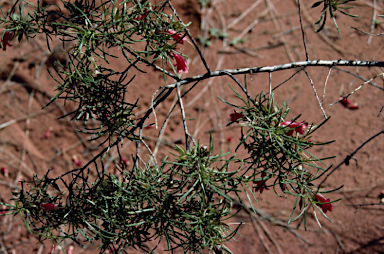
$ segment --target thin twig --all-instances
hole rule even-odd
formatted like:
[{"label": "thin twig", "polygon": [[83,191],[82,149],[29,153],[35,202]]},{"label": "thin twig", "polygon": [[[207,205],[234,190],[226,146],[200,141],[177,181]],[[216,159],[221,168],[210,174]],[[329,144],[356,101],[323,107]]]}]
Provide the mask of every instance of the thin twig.
[{"label": "thin twig", "polygon": [[269,100],[271,100],[272,92],[272,74],[270,71],[269,76]]},{"label": "thin twig", "polygon": [[[368,81],[368,80],[364,78],[359,75],[354,73],[347,70],[342,69],[338,67],[332,67],[337,70],[342,71],[362,80],[365,82]],[[383,88],[376,84],[370,81],[369,80],[369,84],[384,91],[384,86]]]},{"label": "thin twig", "polygon": [[188,137],[191,138],[192,141],[195,146],[196,144],[196,143],[194,139],[190,133],[188,132],[188,128],[186,122],[185,111],[184,109],[182,100],[180,90],[180,86],[177,86],[177,94],[180,108],[182,116],[183,125],[185,134],[186,145],[186,149],[188,152],[189,148],[188,141]]},{"label": "thin twig", "polygon": [[319,104],[319,106],[326,120],[328,118],[325,112],[321,102],[317,93],[317,91],[312,80],[309,75],[305,69],[302,70],[305,72],[305,73],[310,82],[315,94],[315,96]]},{"label": "thin twig", "polygon": [[227,72],[225,73],[232,78],[235,82],[242,90],[250,101],[254,104],[255,103],[254,101],[248,93],[248,92],[245,88],[231,73]]},{"label": "thin twig", "polygon": [[[210,73],[211,71],[208,65],[199,48],[199,47],[196,42],[192,35],[190,34],[189,30],[186,30],[187,33],[189,38],[192,42],[199,55],[201,60],[207,71],[207,73]],[[182,21],[172,4],[170,0],[169,3],[168,1],[170,7],[174,12],[174,13],[179,20]]]},{"label": "thin twig", "polygon": [[277,243],[276,241],[272,235],[262,222],[258,217],[259,216],[255,216],[256,221],[257,221],[265,233],[268,237],[269,239],[273,244],[277,250],[279,254],[282,254],[283,253],[280,247]]},{"label": "thin twig", "polygon": [[[267,8],[270,14],[271,18],[272,21],[276,28],[276,29],[281,30],[281,29],[284,30],[284,26],[281,21],[277,12],[277,11],[274,6],[270,1],[271,0],[266,0]],[[295,60],[293,56],[290,48],[284,35],[283,34],[281,39],[283,43],[288,59],[292,62],[296,61]],[[280,23],[279,25],[277,24]]]},{"label": "thin twig", "polygon": [[152,151],[149,147],[144,140],[141,140],[141,141],[147,149],[151,156],[154,161],[155,165],[154,163],[155,168],[158,164],[159,165],[157,162],[156,158],[152,152]]},{"label": "thin twig", "polygon": [[346,99],[350,96],[352,95],[360,89],[366,84],[371,82],[372,81],[376,78],[380,76],[384,76],[384,73],[381,73],[377,75],[369,80],[368,80],[358,87],[353,91],[346,96],[335,102],[329,105],[331,106],[337,103],[338,103],[344,99]]},{"label": "thin twig", "polygon": [[227,27],[229,29],[231,28],[244,18],[246,15],[259,5],[262,1],[263,0],[258,0],[238,17],[230,23]]},{"label": "thin twig", "polygon": [[[208,90],[211,85],[212,85],[213,81],[211,78],[206,85],[204,87],[199,93],[199,94],[194,97],[185,107],[185,109],[189,108],[192,105]],[[222,31],[224,32],[228,31],[227,30],[224,17],[223,16],[216,6],[214,8],[216,9],[219,15],[220,19],[222,23]],[[215,67],[215,69],[220,69],[224,61],[224,56],[219,55],[218,58],[217,63]],[[223,40],[223,46],[221,47],[226,48],[228,45],[227,40],[225,37]]]},{"label": "thin twig", "polygon": [[[358,147],[355,151],[350,154],[341,162],[332,170],[328,173],[327,173],[325,177],[318,186],[318,189],[320,189],[321,185],[326,181],[328,177],[332,174],[344,164],[348,166],[349,164],[350,159],[362,148],[371,141],[377,137],[382,134],[384,134],[384,130],[382,130],[371,137]],[[319,177],[319,178],[326,173],[327,172],[323,172]]]},{"label": "thin twig", "polygon": [[258,226],[256,223],[256,219],[253,217],[256,217],[251,215],[253,214],[249,213],[249,215],[250,217],[255,230],[264,248],[268,254],[272,254],[274,252],[271,252],[271,251],[268,247],[265,241],[263,236],[262,235]]},{"label": "thin twig", "polygon": [[344,253],[345,253],[345,251],[344,247],[336,233],[335,234],[334,230],[330,229],[329,231],[330,231],[336,240],[339,246]]},{"label": "thin twig", "polygon": [[54,110],[51,110],[47,111],[42,111],[32,114],[25,116],[10,120],[4,123],[0,124],[0,130],[5,128],[11,125],[20,121],[21,121],[25,120],[29,118],[33,118],[40,115],[51,113]]},{"label": "thin twig", "polygon": [[368,46],[371,42],[373,37],[372,35],[376,24],[376,12],[377,8],[376,7],[377,1],[375,0],[373,2],[373,9],[372,22],[370,30],[370,33],[367,43]]},{"label": "thin twig", "polygon": [[2,94],[4,90],[8,87],[8,85],[15,73],[17,69],[20,62],[18,61],[17,60],[14,64],[14,65],[7,78],[3,85],[3,86],[0,87],[0,95]]},{"label": "thin twig", "polygon": [[378,187],[383,185],[384,184],[383,180],[382,182],[380,182],[374,185],[367,187],[362,188],[348,189],[340,189],[334,192],[335,193],[345,193],[354,192],[358,192],[366,190],[371,190]]},{"label": "thin twig", "polygon": [[175,108],[177,104],[177,95],[175,95],[175,96],[172,103],[170,104],[172,105],[168,112],[168,113],[160,129],[159,135],[158,135],[155,147],[153,153],[155,157],[157,153],[159,148],[162,141],[163,136],[165,132],[166,127],[170,118],[171,114]]},{"label": "thin twig", "polygon": [[384,34],[384,33],[372,34],[374,33],[369,33],[354,27],[350,27],[353,29],[357,30],[358,32],[366,34],[372,36],[383,36]]},{"label": "thin twig", "polygon": [[302,38],[303,44],[305,51],[306,57],[306,61],[310,60],[309,59],[308,53],[306,45],[305,36],[304,28],[302,22],[302,18],[300,4],[300,0],[298,0],[298,9],[300,25],[302,34]]},{"label": "thin twig", "polygon": [[[296,232],[296,229],[279,220],[259,209],[253,207],[253,208],[249,205],[240,202],[239,199],[231,196],[232,199],[235,200],[234,203],[235,204],[246,209],[246,211],[254,217],[258,216],[257,215],[261,216],[262,219],[266,220],[275,225],[282,227],[286,229],[296,236],[297,238],[301,240],[305,243],[309,245],[311,245],[311,243]],[[257,213],[255,215],[254,211],[255,212]]]},{"label": "thin twig", "polygon": [[371,206],[384,205],[384,203],[379,202],[381,203],[377,203],[361,204],[344,204],[347,206],[352,206],[356,208],[356,213],[359,209],[359,208],[367,206]]},{"label": "thin twig", "polygon": [[295,32],[295,31],[310,27],[310,24],[308,24],[304,26],[303,27],[299,26],[294,27],[288,30],[286,30],[280,33],[274,35],[273,38],[276,39],[284,35],[287,35]]},{"label": "thin twig", "polygon": [[111,148],[118,145],[122,140],[122,138],[120,136],[116,141],[111,144],[96,155],[88,162],[83,167],[74,169],[67,172],[57,177],[58,178],[51,179],[51,182],[53,182],[63,178],[65,176],[69,174],[71,174],[77,171],[82,171],[88,168],[89,165],[93,163],[106,152]]},{"label": "thin twig", "polygon": [[333,67],[329,68],[328,74],[327,75],[326,80],[324,84],[323,94],[322,96],[321,105],[322,107],[325,98],[326,88],[328,81],[332,68]]},{"label": "thin twig", "polygon": [[[26,120],[26,126],[25,137],[23,146],[20,159],[18,169],[21,165],[23,161],[24,162],[26,151],[26,144],[29,138],[30,117],[29,116]],[[27,113],[29,115],[30,110],[33,99],[35,94],[35,90],[32,90],[29,96],[28,102],[28,106]]]},{"label": "thin twig", "polygon": [[143,58],[142,58],[127,47],[124,46],[124,50],[128,51],[130,54],[136,57],[136,59],[153,67],[157,70],[162,72],[167,75],[176,80],[180,80],[177,76],[158,66],[152,62],[149,61]]}]

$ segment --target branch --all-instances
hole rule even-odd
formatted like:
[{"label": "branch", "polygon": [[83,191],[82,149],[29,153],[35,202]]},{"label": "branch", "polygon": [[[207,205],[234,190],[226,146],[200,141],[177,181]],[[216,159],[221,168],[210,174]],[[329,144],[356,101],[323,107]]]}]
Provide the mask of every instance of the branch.
[{"label": "branch", "polygon": [[356,212],[362,207],[367,206],[371,206],[384,205],[384,203],[370,203],[368,204],[346,204],[346,206],[352,206],[356,208]]},{"label": "branch", "polygon": [[[191,34],[188,29],[186,29],[186,33],[187,33],[190,40],[193,44],[199,55],[201,60],[207,71],[207,73],[210,73],[211,71],[200,49],[195,40]],[[178,20],[182,21],[172,4],[170,0],[169,2],[170,9],[171,8],[174,12],[174,13],[178,19]]]},{"label": "branch", "polygon": [[[372,61],[361,61],[339,60],[313,60],[309,61],[303,61],[284,64],[280,65],[260,67],[256,67],[233,69],[227,69],[214,71],[210,73],[199,75],[193,77],[187,78],[164,87],[168,89],[172,88],[176,88],[178,85],[183,86],[195,81],[208,79],[209,78],[228,75],[229,74],[236,75],[252,73],[252,74],[259,73],[272,72],[285,70],[297,68],[301,68],[309,66],[317,66],[315,67],[324,66],[330,67],[337,66],[356,66],[371,67],[375,66],[380,67],[384,67],[384,62]],[[381,87],[380,89],[384,91]]]},{"label": "branch", "polygon": [[[326,181],[328,177],[344,164],[346,164],[348,167],[350,159],[364,146],[378,136],[382,134],[384,134],[384,130],[381,131],[371,137],[358,147],[355,151],[350,154],[340,163],[331,171],[329,172],[318,186],[318,189],[320,189],[321,185]],[[326,173],[324,172],[320,177],[324,174]]]},{"label": "branch", "polygon": [[[262,73],[266,72],[271,73],[277,71],[299,68],[304,68],[310,66],[317,66],[315,67],[324,66],[328,67],[341,66],[360,66],[371,67],[375,66],[380,67],[384,67],[384,62],[380,61],[357,61],[343,60],[319,60],[303,61],[284,64],[280,65],[260,67],[255,67],[236,69],[229,69],[219,70],[208,73],[195,76],[184,79],[166,86],[163,86],[159,94],[153,102],[151,106],[136,127],[131,128],[131,133],[133,133],[137,128],[142,126],[147,118],[158,105],[163,101],[171,94],[174,89],[180,86],[186,85],[193,82],[200,81],[214,77],[225,76],[229,76],[233,75]],[[384,88],[379,87],[376,87],[384,92]]]}]

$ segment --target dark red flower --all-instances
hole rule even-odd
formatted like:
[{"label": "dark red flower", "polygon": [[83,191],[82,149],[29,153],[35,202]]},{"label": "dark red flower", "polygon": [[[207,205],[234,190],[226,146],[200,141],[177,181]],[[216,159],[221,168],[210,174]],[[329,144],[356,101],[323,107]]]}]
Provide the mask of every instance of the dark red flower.
[{"label": "dark red flower", "polygon": [[57,205],[49,203],[45,204],[41,204],[40,206],[46,211],[52,211],[57,209]]},{"label": "dark red flower", "polygon": [[171,56],[176,60],[176,64],[173,65],[176,67],[177,73],[184,72],[184,73],[188,73],[189,67],[188,69],[186,61],[182,58],[182,56],[176,53],[171,53]]},{"label": "dark red flower", "polygon": [[135,16],[134,19],[139,21],[143,19],[147,16],[148,12],[141,14]]},{"label": "dark red flower", "polygon": [[12,45],[8,42],[12,39],[13,35],[13,32],[7,31],[6,31],[3,36],[2,45],[3,51],[6,51],[6,47],[9,46],[11,47]]},{"label": "dark red flower", "polygon": [[379,195],[380,201],[382,203],[384,203],[384,191],[383,189]]},{"label": "dark red flower", "polygon": [[[5,210],[3,210],[1,211],[0,212],[0,222],[3,218],[3,216],[1,216],[1,214],[5,214],[8,212]],[[3,208],[4,209],[4,205]]]},{"label": "dark red flower", "polygon": [[180,44],[184,44],[185,43],[183,42],[188,40],[187,37],[183,37],[183,34],[179,33],[178,33],[175,31],[171,29],[170,29],[166,32],[169,34],[170,34],[173,39],[173,40],[178,41],[179,41]]},{"label": "dark red flower", "polygon": [[[265,185],[266,180],[262,180],[258,181],[253,181],[253,184],[256,184],[256,187],[252,187],[255,189],[255,192],[260,191],[260,193],[261,195],[264,190],[269,190],[269,189],[266,185],[266,183]],[[262,171],[261,176],[263,179],[266,175],[266,173],[264,172],[263,173]]]},{"label": "dark red flower", "polygon": [[9,175],[8,169],[6,167],[2,167],[0,170],[2,174],[6,177],[10,176]]},{"label": "dark red flower", "polygon": [[234,110],[234,113],[230,114],[230,120],[233,122],[235,122],[244,117],[244,115],[236,112],[236,110]]},{"label": "dark red flower", "polygon": [[287,131],[286,135],[291,136],[293,135],[294,131],[298,132],[300,134],[304,134],[306,130],[304,130],[308,127],[308,123],[305,121],[301,122],[301,123],[289,121],[285,121],[279,124],[281,126],[286,126],[292,129],[288,131]]},{"label": "dark red flower", "polygon": [[340,102],[343,106],[349,109],[354,110],[359,108],[357,103],[355,103],[350,100],[346,98],[343,98]]},{"label": "dark red flower", "polygon": [[332,209],[334,206],[330,203],[330,199],[325,198],[322,194],[318,193],[315,196],[315,201],[320,202],[316,204],[321,207],[324,213],[327,213],[327,211],[332,211]]},{"label": "dark red flower", "polygon": [[227,142],[231,142],[232,141],[234,137],[232,136],[228,137],[226,139]]},{"label": "dark red flower", "polygon": [[122,157],[121,160],[125,165],[128,165],[129,163],[128,159],[124,157]]}]

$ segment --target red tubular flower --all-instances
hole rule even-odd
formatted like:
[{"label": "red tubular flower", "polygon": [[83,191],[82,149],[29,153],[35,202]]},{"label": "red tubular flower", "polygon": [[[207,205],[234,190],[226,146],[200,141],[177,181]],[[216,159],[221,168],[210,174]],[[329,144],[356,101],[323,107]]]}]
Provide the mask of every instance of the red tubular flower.
[{"label": "red tubular flower", "polygon": [[9,175],[8,169],[6,167],[2,167],[0,170],[2,174],[6,177],[10,176]]},{"label": "red tubular flower", "polygon": [[46,211],[52,211],[57,209],[57,205],[49,203],[45,204],[41,204],[40,206]]},{"label": "red tubular flower", "polygon": [[180,33],[177,33],[177,32],[171,29],[170,29],[166,32],[169,34],[170,34],[173,39],[173,40],[178,41],[179,41],[180,44],[184,44],[184,41],[187,41],[187,37],[182,37],[184,36]]},{"label": "red tubular flower", "polygon": [[146,13],[136,15],[134,18],[134,19],[139,21],[145,18],[148,14],[148,12],[144,12]]},{"label": "red tubular flower", "polygon": [[69,248],[67,252],[69,254],[73,254],[73,252],[74,246],[70,245],[72,246],[69,246]]},{"label": "red tubular flower", "polygon": [[56,252],[57,246],[55,246],[55,247],[51,249],[51,251],[47,254],[54,254]]},{"label": "red tubular flower", "polygon": [[305,121],[304,121],[300,123],[289,121],[285,121],[279,124],[281,126],[286,126],[291,128],[293,130],[289,130],[286,134],[291,137],[294,132],[295,131],[300,134],[304,134],[306,130],[304,130],[308,127],[308,123]]},{"label": "red tubular flower", "polygon": [[231,122],[235,122],[244,117],[244,115],[236,112],[236,110],[234,110],[234,113],[230,114],[230,118]]},{"label": "red tubular flower", "polygon": [[318,193],[315,196],[315,201],[320,202],[317,205],[321,207],[324,213],[327,213],[327,211],[332,211],[332,209],[334,206],[330,203],[330,199],[325,198],[322,194]]},{"label": "red tubular flower", "polygon": [[51,133],[51,132],[53,129],[54,128],[50,127],[45,131],[44,138],[47,139],[48,139]]},{"label": "red tubular flower", "polygon": [[13,33],[9,31],[6,31],[3,36],[2,47],[4,52],[5,50],[6,52],[6,47],[8,46],[12,47],[12,46],[9,42],[12,38],[13,37]]},{"label": "red tubular flower", "polygon": [[[253,188],[255,188],[255,192],[260,191],[260,194],[263,194],[261,193],[265,190],[263,189],[268,190],[270,189],[266,186],[266,183],[265,185],[266,180],[261,180],[259,181],[253,181],[253,184],[256,184],[256,187]],[[263,173],[262,171],[261,176],[263,179],[266,175],[266,173],[264,172]]]},{"label": "red tubular flower", "polygon": [[128,165],[129,163],[128,159],[124,157],[122,157],[121,160],[125,165]]},{"label": "red tubular flower", "polygon": [[81,166],[82,163],[81,162],[76,155],[73,155],[72,158],[73,163],[74,162],[76,166]]},{"label": "red tubular flower", "polygon": [[[2,220],[3,216],[1,216],[1,214],[5,214],[8,212],[4,210],[2,210],[1,212],[0,210],[0,222]],[[3,209],[6,209],[4,207],[3,205]]]},{"label": "red tubular flower", "polygon": [[380,201],[380,203],[384,203],[384,191],[383,189],[379,195]]},{"label": "red tubular flower", "polygon": [[340,102],[343,106],[349,109],[354,110],[359,108],[357,103],[351,102],[353,101],[346,99],[348,98],[343,98]]},{"label": "red tubular flower", "polygon": [[45,132],[44,137],[46,139],[48,139],[50,135],[50,131],[48,128]]},{"label": "red tubular flower", "polygon": [[186,62],[182,57],[182,56],[176,53],[171,53],[171,56],[176,60],[176,64],[173,65],[177,68],[177,73],[182,73],[180,72],[188,73],[189,68],[187,66]]}]

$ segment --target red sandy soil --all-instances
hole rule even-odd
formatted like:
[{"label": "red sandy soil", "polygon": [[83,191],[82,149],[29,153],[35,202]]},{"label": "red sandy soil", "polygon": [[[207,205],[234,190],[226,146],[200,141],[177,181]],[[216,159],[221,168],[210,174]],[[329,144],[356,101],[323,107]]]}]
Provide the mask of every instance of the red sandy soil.
[{"label": "red sandy soil", "polygon": [[[76,167],[73,161],[74,155],[84,164],[100,151],[99,141],[87,142],[88,137],[75,131],[81,124],[58,118],[74,108],[73,104],[62,106],[63,100],[42,109],[55,94],[55,84],[46,70],[52,70],[50,56],[45,46],[45,37],[38,36],[28,41],[16,42],[2,54],[0,90],[0,167],[8,167],[9,177],[0,176],[0,199],[7,202],[20,177],[29,181],[33,174],[44,175],[48,169],[53,169],[52,174],[59,175]],[[351,160],[349,166],[344,165],[328,178],[325,187],[331,189],[344,185],[340,191],[326,195],[332,200],[342,198],[328,214],[333,223],[320,217],[321,229],[310,212],[308,216],[308,230],[304,231],[302,223],[296,231],[298,221],[288,225],[298,234],[294,234],[286,227],[274,224],[280,220],[286,226],[294,201],[293,197],[279,198],[271,191],[264,191],[254,206],[270,216],[270,221],[261,215],[253,218],[243,210],[230,222],[243,224],[235,241],[225,244],[234,253],[384,253],[384,232],[383,205],[367,206],[357,209],[349,205],[358,204],[380,203],[379,194],[384,188],[383,163],[384,135],[381,135],[358,151]],[[228,39],[210,39],[211,46],[202,50],[211,69],[231,69],[255,66],[269,66],[305,60],[305,55],[297,7],[294,0],[253,1],[211,0],[214,4],[201,8],[197,0],[173,1],[184,22],[192,22],[191,32],[194,37],[207,35],[209,28],[216,28],[228,32]],[[336,140],[331,144],[310,150],[318,157],[337,156],[326,163],[337,165],[369,138],[383,129],[384,115],[377,116],[383,105],[383,91],[369,84],[365,85],[349,98],[360,106],[357,110],[351,110],[339,104],[328,106],[364,83],[352,76],[332,68],[325,91],[324,86],[329,68],[311,67],[307,71],[321,100],[324,92],[324,111],[332,118],[314,135],[317,142]],[[315,1],[302,1],[303,19],[309,58],[316,59],[380,60],[383,53],[383,37],[370,37],[351,28],[355,27],[370,32],[373,13],[384,14],[384,4],[380,1],[374,10],[372,1],[356,1],[357,7],[349,12],[360,16],[354,19],[337,14],[337,21],[342,34],[338,34],[332,22],[328,21],[323,31],[317,35],[311,25],[320,17],[320,8],[309,9]],[[208,130],[212,130],[217,150],[234,151],[240,134],[240,127],[225,127],[234,109],[218,100],[217,96],[237,104],[241,104],[227,85],[235,85],[229,78],[221,77],[199,83],[184,100],[188,118],[196,118],[189,122],[190,132],[204,144],[209,142]],[[300,114],[299,120],[317,124],[325,119],[306,74],[302,72],[274,91],[277,102],[287,101],[291,109],[289,116],[293,118]],[[49,253],[51,246],[50,242],[39,243],[36,236],[29,234],[19,217],[8,217],[0,220],[0,253]],[[153,74],[145,75],[139,73],[129,88],[128,97],[132,99],[139,97],[142,106],[139,111],[149,106],[152,93],[164,84],[163,75],[147,68]],[[177,108],[163,136],[164,144],[157,155],[159,159],[167,155],[171,146],[184,138],[181,117]],[[187,43],[183,47],[183,52],[188,55],[190,72],[182,77],[204,74],[205,69],[193,47]],[[268,91],[268,74],[247,75],[249,93],[254,96],[263,90]],[[350,68],[345,68],[369,80],[384,71],[377,68]],[[156,111],[160,124],[177,96],[173,94]],[[272,74],[272,86],[275,87],[295,73],[295,69]],[[230,42],[247,28],[253,21],[255,26],[243,35],[246,41],[229,47]],[[88,245],[85,250],[75,245],[74,253],[98,253],[96,246]],[[159,131],[153,128],[144,130],[144,136],[151,140],[156,139]],[[123,156],[129,158],[134,149],[134,144],[124,143]],[[126,63],[121,58],[112,64],[117,70],[125,68]],[[113,159],[118,157],[114,149],[106,158],[114,163]],[[383,26],[379,24],[374,27],[373,33],[383,33]],[[231,23],[248,9],[249,13],[235,24]],[[383,77],[378,77],[373,82],[382,87]],[[46,130],[50,130],[49,138],[44,137]],[[250,7],[256,2],[261,2],[254,9]],[[145,123],[155,122],[153,116]],[[166,253],[160,247],[156,253]],[[142,253],[132,249],[128,253]],[[10,4],[3,2],[1,6],[6,7]],[[154,149],[154,141],[148,144]]]}]

